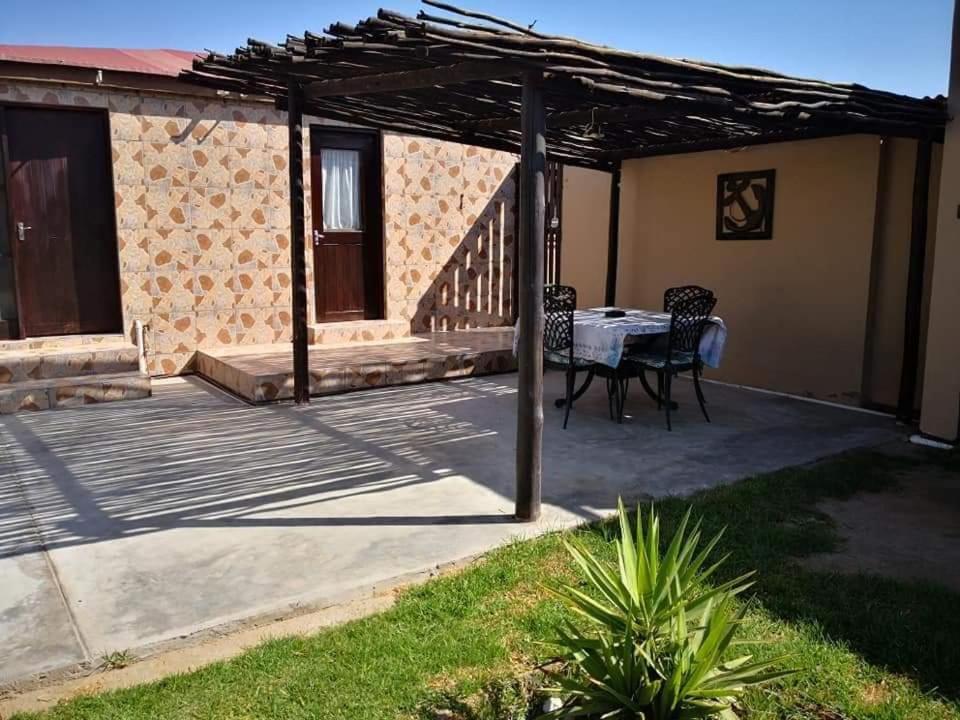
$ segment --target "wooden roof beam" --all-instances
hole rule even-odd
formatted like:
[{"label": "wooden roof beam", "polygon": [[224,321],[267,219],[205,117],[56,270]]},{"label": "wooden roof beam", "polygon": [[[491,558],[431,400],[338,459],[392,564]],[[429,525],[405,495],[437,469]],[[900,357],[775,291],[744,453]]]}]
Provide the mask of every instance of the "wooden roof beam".
[{"label": "wooden roof beam", "polygon": [[[551,129],[582,125],[586,125],[592,121],[599,123],[619,123],[637,120],[660,120],[697,113],[697,107],[692,104],[668,106],[664,104],[655,105],[651,104],[616,107],[598,107],[594,109],[577,110],[551,113],[547,117],[547,126]],[[519,129],[521,118],[518,115],[479,119],[466,124],[470,129],[489,131]]]},{"label": "wooden roof beam", "polygon": [[477,81],[485,81],[518,77],[523,71],[523,67],[514,63],[470,61],[452,65],[316,81],[306,85],[304,93],[307,101],[330,97],[378,94],[398,92]]}]

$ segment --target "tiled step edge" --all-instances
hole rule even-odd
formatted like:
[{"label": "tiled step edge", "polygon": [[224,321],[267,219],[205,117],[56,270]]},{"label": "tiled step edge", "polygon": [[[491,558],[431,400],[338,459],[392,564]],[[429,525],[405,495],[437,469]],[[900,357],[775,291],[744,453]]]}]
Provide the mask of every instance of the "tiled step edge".
[{"label": "tiled step edge", "polygon": [[[378,388],[509,372],[516,370],[516,362],[510,350],[493,350],[465,353],[443,357],[434,355],[399,362],[377,361],[344,367],[310,368],[310,395],[315,396],[329,395],[358,390]],[[254,378],[253,402],[265,402],[291,398],[293,394],[292,372],[278,375],[267,375]]]},{"label": "tiled step edge", "polygon": [[33,411],[70,408],[84,405],[151,397],[151,382],[149,377],[136,371],[112,374],[91,375],[35,380],[0,387],[0,414],[11,414],[23,411]]},{"label": "tiled step edge", "polygon": [[97,346],[129,344],[129,339],[121,333],[114,334],[74,335],[39,337],[15,340],[0,340],[0,352],[36,351],[34,350],[49,351],[76,348],[80,346]]},{"label": "tiled step edge", "polygon": [[410,322],[405,320],[366,320],[329,323],[323,323],[311,324],[308,328],[308,342],[312,345],[324,345],[366,342],[379,342],[410,337]]},{"label": "tiled step edge", "polygon": [[138,370],[138,351],[135,345],[127,343],[11,351],[0,351],[0,388],[31,382],[51,379],[124,373]]}]

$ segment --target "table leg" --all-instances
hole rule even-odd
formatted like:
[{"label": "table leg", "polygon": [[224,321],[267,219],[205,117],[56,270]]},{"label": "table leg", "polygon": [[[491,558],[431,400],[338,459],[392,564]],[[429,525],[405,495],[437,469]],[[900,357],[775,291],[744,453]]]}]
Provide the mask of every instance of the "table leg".
[{"label": "table leg", "polygon": [[[644,390],[651,399],[659,404],[661,400],[658,394],[653,390],[648,381],[645,374],[646,370],[641,370],[638,375],[641,384]],[[679,407],[675,400],[670,402],[671,410],[675,410]]]},{"label": "table leg", "polygon": [[[587,371],[587,376],[580,388],[575,391],[572,397],[572,402],[574,402],[584,394],[591,384],[595,376],[595,372],[592,368]],[[555,402],[555,407],[560,408],[565,407],[565,398],[558,398]]]}]

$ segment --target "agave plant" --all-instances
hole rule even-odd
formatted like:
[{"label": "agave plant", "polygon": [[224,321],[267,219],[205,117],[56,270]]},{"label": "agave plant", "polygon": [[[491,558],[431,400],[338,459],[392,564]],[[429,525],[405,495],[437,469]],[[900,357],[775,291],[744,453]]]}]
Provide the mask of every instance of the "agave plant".
[{"label": "agave plant", "polygon": [[563,584],[554,591],[587,623],[568,623],[558,631],[558,642],[568,662],[569,673],[560,677],[554,692],[566,699],[562,707],[545,715],[550,718],[641,718],[645,720],[692,720],[700,718],[733,718],[732,705],[747,687],[785,676],[791,671],[774,669],[783,659],[759,662],[748,655],[724,660],[732,645],[744,611],[734,609],[734,597],[750,586],[749,574],[711,586],[706,582],[726,558],[706,564],[722,532],[702,546],[699,521],[688,533],[689,510],[665,551],[660,553],[660,520],[651,508],[645,524],[638,507],[635,534],[630,526],[628,513],[619,503],[620,536],[617,543],[618,567],[610,567],[577,543],[567,542],[567,548],[585,575],[591,592]]}]

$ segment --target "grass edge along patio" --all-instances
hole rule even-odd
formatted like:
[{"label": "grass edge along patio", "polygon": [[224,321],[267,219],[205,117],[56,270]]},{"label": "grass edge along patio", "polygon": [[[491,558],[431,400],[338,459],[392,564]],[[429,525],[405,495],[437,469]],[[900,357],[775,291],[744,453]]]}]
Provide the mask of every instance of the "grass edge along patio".
[{"label": "grass edge along patio", "polygon": [[[617,528],[608,521],[503,546],[469,568],[403,592],[392,609],[305,637],[279,637],[230,660],[145,685],[70,700],[42,714],[17,714],[14,718],[178,718],[194,714],[206,718],[234,717],[393,718],[434,718],[440,710],[455,718],[519,718],[536,709],[543,700],[539,664],[552,658],[553,646],[543,643],[566,614],[549,588],[559,581],[577,579],[579,571],[562,546],[564,538],[575,538],[611,563]],[[664,537],[668,537],[688,507],[704,519],[706,536],[727,527],[719,550],[732,552],[718,581],[756,568],[757,584],[746,601],[745,639],[762,641],[750,649],[763,659],[788,654],[783,664],[800,669],[771,688],[749,691],[737,707],[750,716],[951,719],[960,717],[955,670],[960,659],[951,638],[959,631],[955,613],[956,594],[937,585],[860,575],[828,575],[803,566],[803,556],[837,549],[837,531],[816,507],[821,500],[889,491],[905,471],[941,466],[957,472],[956,457],[921,456],[910,459],[873,452],[855,452],[802,468],[787,469],[682,498],[659,501],[655,506],[664,518]]]}]

